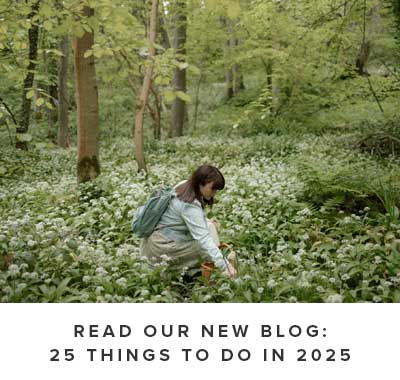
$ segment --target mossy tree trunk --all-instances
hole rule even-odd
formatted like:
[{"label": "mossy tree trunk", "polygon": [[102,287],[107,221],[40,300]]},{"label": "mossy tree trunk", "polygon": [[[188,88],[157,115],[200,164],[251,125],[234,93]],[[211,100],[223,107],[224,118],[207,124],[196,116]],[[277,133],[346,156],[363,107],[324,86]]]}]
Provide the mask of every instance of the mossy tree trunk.
[{"label": "mossy tree trunk", "polygon": [[[85,31],[82,37],[74,36],[73,42],[74,54],[74,65],[77,107],[78,148],[77,179],[79,183],[93,180],[100,174],[99,151],[99,119],[98,90],[96,80],[95,63],[94,56],[91,55],[85,58],[84,55],[88,49],[92,49],[94,38],[94,32]],[[88,18],[94,16],[94,11],[92,8],[85,6],[81,16]]]}]

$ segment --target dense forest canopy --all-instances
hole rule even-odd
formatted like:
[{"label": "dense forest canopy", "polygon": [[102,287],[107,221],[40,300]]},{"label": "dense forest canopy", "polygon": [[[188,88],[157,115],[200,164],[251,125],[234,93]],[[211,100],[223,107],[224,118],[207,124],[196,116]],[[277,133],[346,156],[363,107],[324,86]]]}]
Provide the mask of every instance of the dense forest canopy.
[{"label": "dense forest canopy", "polygon": [[[2,301],[72,300],[113,301],[149,300],[340,301],[396,301],[400,299],[399,171],[400,5],[398,0],[173,0],[169,1],[101,0],[0,0],[0,283]],[[227,187],[210,213],[221,220],[221,238],[233,244],[241,259],[242,275],[234,282],[210,289],[203,284],[177,285],[175,276],[148,271],[137,255],[139,242],[130,231],[130,221],[136,206],[141,205],[154,187],[175,184],[189,175],[198,165],[209,162],[219,166],[227,176]]]},{"label": "dense forest canopy", "polygon": [[[60,42],[63,37],[82,37],[85,33],[94,32],[94,42],[85,53],[85,58],[95,56],[96,76],[100,93],[100,117],[104,120],[115,112],[117,118],[132,111],[132,107],[138,100],[145,69],[151,61],[153,82],[148,111],[157,125],[157,116],[165,120],[162,126],[167,135],[182,134],[184,121],[188,131],[198,115],[192,115],[170,122],[168,112],[178,103],[185,104],[191,113],[198,111],[199,95],[197,90],[208,83],[226,81],[226,97],[234,96],[245,83],[244,77],[260,74],[260,87],[243,114],[243,119],[253,116],[271,119],[288,112],[300,116],[317,112],[322,108],[340,105],[364,91],[367,95],[372,91],[378,96],[395,85],[395,68],[398,49],[395,43],[397,34],[398,6],[397,1],[236,1],[232,0],[212,1],[161,2],[158,7],[156,47],[156,55],[148,60],[151,1],[88,1],[94,13],[87,17],[82,15],[83,1],[41,1],[2,1],[0,13],[2,19],[0,33],[2,84],[2,99],[8,106],[21,130],[15,137],[16,141],[31,139],[27,126],[28,103],[32,103],[34,120],[51,112],[47,134],[51,136],[57,133],[56,118],[53,104],[57,99],[58,68],[61,55]],[[70,72],[68,85],[70,112],[75,110],[74,83]],[[356,73],[366,76],[357,86],[347,86],[343,78],[354,77]],[[184,75],[188,86],[175,83],[180,73]],[[111,102],[106,93],[118,89]],[[2,114],[10,116],[3,103]],[[381,74],[372,80],[367,80],[372,74]],[[185,113],[184,107],[179,107],[179,113]],[[155,130],[155,137],[162,133]],[[177,33],[184,33],[183,39]]]}]

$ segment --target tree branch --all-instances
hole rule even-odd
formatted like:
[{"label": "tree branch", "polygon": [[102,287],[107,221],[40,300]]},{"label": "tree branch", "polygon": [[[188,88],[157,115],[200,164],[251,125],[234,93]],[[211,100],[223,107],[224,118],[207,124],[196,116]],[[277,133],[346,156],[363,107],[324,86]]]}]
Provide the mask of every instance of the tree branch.
[{"label": "tree branch", "polygon": [[15,125],[17,125],[18,124],[16,119],[15,116],[11,110],[2,98],[0,96],[0,103],[2,103],[11,117]]}]

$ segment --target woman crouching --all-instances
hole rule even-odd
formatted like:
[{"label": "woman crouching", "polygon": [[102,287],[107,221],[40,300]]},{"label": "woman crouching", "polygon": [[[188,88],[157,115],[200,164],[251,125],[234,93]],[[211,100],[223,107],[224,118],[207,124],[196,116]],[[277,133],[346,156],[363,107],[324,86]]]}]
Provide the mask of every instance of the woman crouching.
[{"label": "woman crouching", "polygon": [[187,275],[193,275],[198,271],[202,262],[212,260],[216,267],[222,270],[223,274],[232,277],[236,275],[236,270],[223,256],[218,246],[219,242],[215,224],[206,218],[205,207],[213,205],[214,198],[218,190],[222,190],[225,186],[225,180],[222,174],[215,166],[203,165],[198,168],[187,181],[182,182],[175,187],[169,204],[153,233],[147,238],[143,239],[140,246],[141,254],[146,256],[152,264],[161,262],[163,257],[167,256],[170,266],[174,269],[181,271],[187,269]]}]

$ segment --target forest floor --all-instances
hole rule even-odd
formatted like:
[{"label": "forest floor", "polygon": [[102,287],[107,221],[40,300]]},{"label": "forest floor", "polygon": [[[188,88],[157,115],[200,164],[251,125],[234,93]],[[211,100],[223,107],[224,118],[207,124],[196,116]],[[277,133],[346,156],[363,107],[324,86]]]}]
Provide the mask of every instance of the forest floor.
[{"label": "forest floor", "polygon": [[[383,302],[400,301],[400,223],[390,178],[399,177],[399,166],[397,160],[377,160],[354,148],[354,133],[348,130],[323,133],[283,133],[273,130],[244,137],[233,129],[224,134],[207,135],[151,142],[146,145],[147,159],[150,171],[147,177],[137,173],[132,141],[125,137],[116,137],[104,142],[101,151],[101,176],[92,184],[76,186],[76,147],[65,150],[46,144],[33,144],[30,152],[17,152],[11,147],[1,147],[0,159],[0,301],[5,302],[298,302]],[[166,263],[153,270],[139,255],[139,241],[131,232],[131,218],[137,206],[143,203],[152,190],[161,185],[173,185],[187,177],[201,163],[212,163],[221,169],[226,179],[226,188],[218,194],[218,201],[209,215],[220,222],[220,241],[232,244],[237,252],[239,276],[235,279],[228,279],[217,273],[213,274],[215,286],[211,286],[200,277],[189,284],[181,274],[169,271]]]}]

